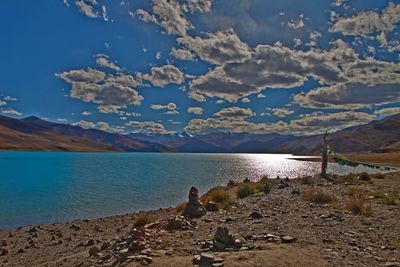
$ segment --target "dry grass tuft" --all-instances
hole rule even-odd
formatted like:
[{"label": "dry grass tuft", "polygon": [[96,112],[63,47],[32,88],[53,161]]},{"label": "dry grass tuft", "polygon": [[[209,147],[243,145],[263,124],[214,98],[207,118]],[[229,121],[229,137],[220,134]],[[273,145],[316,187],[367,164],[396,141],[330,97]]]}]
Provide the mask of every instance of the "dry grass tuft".
[{"label": "dry grass tuft", "polygon": [[397,192],[391,192],[384,195],[382,199],[383,204],[390,205],[396,205],[400,204],[398,194]]},{"label": "dry grass tuft", "polygon": [[328,192],[326,192],[319,188],[312,188],[302,193],[301,199],[304,201],[308,201],[314,203],[321,204],[325,204],[334,202],[336,199],[333,195]]},{"label": "dry grass tuft", "polygon": [[263,188],[261,184],[257,183],[243,183],[238,186],[236,190],[236,194],[238,198],[244,198],[257,193],[262,192]]},{"label": "dry grass tuft", "polygon": [[359,178],[360,180],[365,181],[369,181],[371,180],[371,176],[367,173],[366,172],[362,172],[361,174],[360,172]]},{"label": "dry grass tuft", "polygon": [[216,203],[219,209],[227,209],[236,203],[232,198],[230,194],[226,191],[221,189],[214,189],[209,192],[201,199],[204,204],[205,204],[212,201],[212,202]]},{"label": "dry grass tuft", "polygon": [[156,219],[148,214],[143,214],[136,220],[133,226],[135,228],[139,228],[151,223],[153,223],[155,220]]},{"label": "dry grass tuft", "polygon": [[372,213],[371,206],[366,203],[364,195],[360,193],[350,197],[346,202],[345,205],[346,209],[350,211],[355,215],[371,215]]}]

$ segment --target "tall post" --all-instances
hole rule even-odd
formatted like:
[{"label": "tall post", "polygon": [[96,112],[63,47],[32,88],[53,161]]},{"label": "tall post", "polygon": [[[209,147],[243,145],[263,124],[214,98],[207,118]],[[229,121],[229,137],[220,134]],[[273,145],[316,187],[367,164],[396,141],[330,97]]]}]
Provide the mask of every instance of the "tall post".
[{"label": "tall post", "polygon": [[321,172],[321,176],[325,178],[327,176],[326,171],[328,164],[328,133],[326,132],[323,137],[322,148],[322,161]]}]

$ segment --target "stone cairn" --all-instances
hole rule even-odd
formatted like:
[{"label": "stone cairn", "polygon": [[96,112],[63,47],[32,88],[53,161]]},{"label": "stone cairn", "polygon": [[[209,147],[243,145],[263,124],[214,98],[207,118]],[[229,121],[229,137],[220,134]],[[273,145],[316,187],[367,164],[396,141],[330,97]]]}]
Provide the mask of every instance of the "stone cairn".
[{"label": "stone cairn", "polygon": [[205,215],[206,214],[206,210],[203,206],[198,199],[198,189],[194,187],[191,187],[189,193],[188,199],[189,199],[187,204],[182,214],[185,218],[190,219],[195,218],[199,218]]}]

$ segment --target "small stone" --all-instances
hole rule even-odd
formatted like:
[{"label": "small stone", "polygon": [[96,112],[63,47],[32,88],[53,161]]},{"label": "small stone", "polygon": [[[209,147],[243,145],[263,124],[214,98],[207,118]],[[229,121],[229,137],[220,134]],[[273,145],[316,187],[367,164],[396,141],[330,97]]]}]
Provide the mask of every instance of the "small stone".
[{"label": "small stone", "polygon": [[248,216],[254,219],[259,219],[263,218],[263,215],[260,213],[256,211],[254,211]]},{"label": "small stone", "polygon": [[100,254],[101,249],[96,246],[94,246],[89,249],[89,254],[90,256],[94,256],[98,255],[99,252]]},{"label": "small stone", "polygon": [[217,212],[219,209],[216,203],[212,202],[208,202],[205,207],[206,210],[210,212]]},{"label": "small stone", "polygon": [[293,237],[289,236],[283,236],[281,239],[283,243],[293,243],[295,240]]},{"label": "small stone", "polygon": [[263,188],[263,192],[266,194],[270,194],[271,190],[270,186],[269,185],[265,185]]}]

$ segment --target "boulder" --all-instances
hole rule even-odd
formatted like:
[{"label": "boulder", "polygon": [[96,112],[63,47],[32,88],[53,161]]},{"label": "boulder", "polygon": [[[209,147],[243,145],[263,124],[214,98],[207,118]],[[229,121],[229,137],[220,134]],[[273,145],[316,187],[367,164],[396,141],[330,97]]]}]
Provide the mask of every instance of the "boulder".
[{"label": "boulder", "polygon": [[223,250],[227,248],[234,248],[238,245],[237,244],[233,235],[229,234],[229,231],[227,227],[218,227],[214,235],[213,242],[214,240],[214,248],[217,250]]},{"label": "boulder", "polygon": [[217,204],[213,202],[208,202],[205,207],[206,210],[210,212],[217,212],[219,210]]},{"label": "boulder", "polygon": [[198,199],[198,189],[194,187],[192,187],[189,192],[188,200],[189,198],[189,200],[182,214],[184,217],[190,219],[195,218],[199,218],[205,215],[206,214],[206,210],[203,206]]}]

